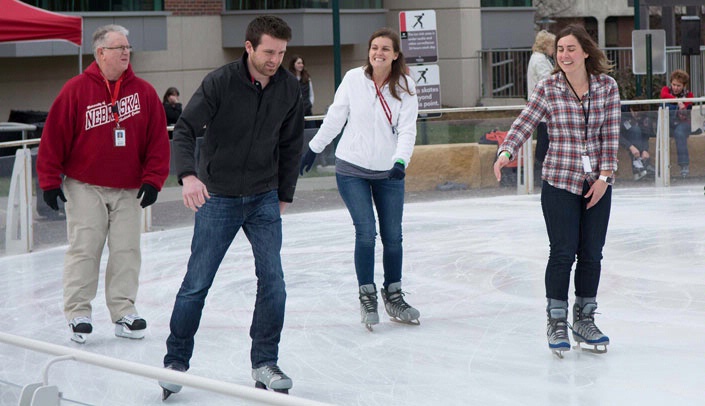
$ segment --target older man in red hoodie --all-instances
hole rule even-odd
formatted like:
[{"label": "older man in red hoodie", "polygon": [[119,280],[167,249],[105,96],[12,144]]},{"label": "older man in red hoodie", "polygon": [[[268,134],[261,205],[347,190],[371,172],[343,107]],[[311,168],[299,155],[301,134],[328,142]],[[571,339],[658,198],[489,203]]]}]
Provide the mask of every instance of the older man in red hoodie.
[{"label": "older man in red hoodie", "polygon": [[131,48],[127,38],[129,32],[123,26],[107,25],[96,29],[92,43],[95,60],[85,71],[67,82],[52,105],[44,129],[38,153],[37,169],[44,200],[53,210],[58,210],[58,198],[65,202],[69,247],[66,254],[63,280],[64,298],[64,311],[73,335],[72,341],[83,343],[92,330],[92,301],[96,296],[101,255],[107,238],[109,256],[105,277],[106,302],[117,336],[136,339],[145,337],[146,321],[138,315],[135,305],[141,264],[140,243],[141,209],[154,203],[168,175],[170,150],[165,115],[159,96],[149,83],[135,76],[130,65]]}]

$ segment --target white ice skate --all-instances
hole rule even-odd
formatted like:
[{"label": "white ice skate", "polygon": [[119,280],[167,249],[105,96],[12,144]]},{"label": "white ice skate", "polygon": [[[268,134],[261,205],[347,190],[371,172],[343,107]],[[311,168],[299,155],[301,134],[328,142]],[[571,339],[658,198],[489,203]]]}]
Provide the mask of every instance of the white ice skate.
[{"label": "white ice skate", "polygon": [[[160,381],[159,380],[159,384],[162,388],[162,401],[166,400],[171,394],[180,392],[183,386],[175,383]],[[165,367],[165,369],[168,369],[181,372],[185,372],[186,368],[179,364],[170,364]]]},{"label": "white ice skate", "polygon": [[373,284],[361,285],[359,291],[360,308],[361,316],[361,321],[369,331],[373,331],[373,325],[379,324],[378,305],[378,300],[375,286]]},{"label": "white ice skate", "polygon": [[567,310],[562,308],[554,308],[549,310],[548,314],[547,329],[547,337],[549,349],[559,358],[563,360],[563,352],[569,351],[571,347],[568,335]]},{"label": "white ice skate", "polygon": [[72,335],[71,340],[75,342],[80,344],[84,344],[88,335],[92,332],[92,321],[90,317],[81,316],[73,319],[69,322],[69,326],[72,331]]},{"label": "white ice skate", "polygon": [[263,389],[270,389],[280,393],[288,394],[288,390],[292,388],[293,384],[292,380],[284,373],[281,370],[277,365],[267,365],[252,369],[252,377],[256,382],[256,388]]},{"label": "white ice skate", "polygon": [[[576,303],[573,308],[573,324],[571,328],[573,333],[573,337],[576,342],[575,348],[599,354],[606,353],[609,342],[609,337],[603,334],[595,324],[594,319],[594,314],[596,313],[597,303],[586,303],[582,308]],[[583,347],[581,343],[587,344],[587,347]]]},{"label": "white ice skate", "polygon": [[401,282],[396,282],[389,285],[387,289],[381,288],[381,294],[385,307],[385,309],[391,320],[407,324],[416,325],[420,325],[419,316],[420,318],[420,312],[404,301],[404,294],[401,289]]},{"label": "white ice skate", "polygon": [[141,339],[144,337],[146,328],[146,321],[138,315],[132,314],[131,315],[127,315],[118,320],[115,325],[115,334],[117,337],[121,337],[133,339]]}]

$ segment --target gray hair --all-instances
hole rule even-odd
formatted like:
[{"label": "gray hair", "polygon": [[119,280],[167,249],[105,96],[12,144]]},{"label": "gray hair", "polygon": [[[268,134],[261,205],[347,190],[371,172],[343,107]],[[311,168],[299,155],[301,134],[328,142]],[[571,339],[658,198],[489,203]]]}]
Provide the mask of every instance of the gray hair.
[{"label": "gray hair", "polygon": [[106,38],[109,33],[116,32],[128,36],[129,32],[125,27],[118,25],[114,24],[110,24],[99,27],[93,34],[92,43],[92,49],[95,57],[98,48],[105,46]]}]

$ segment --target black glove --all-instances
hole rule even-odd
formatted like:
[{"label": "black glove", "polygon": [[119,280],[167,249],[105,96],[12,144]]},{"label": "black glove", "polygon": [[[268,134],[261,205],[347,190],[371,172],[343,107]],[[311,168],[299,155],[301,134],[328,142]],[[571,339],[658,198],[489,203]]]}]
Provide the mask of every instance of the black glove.
[{"label": "black glove", "polygon": [[316,153],[314,152],[309,148],[302,158],[301,162],[300,171],[300,175],[304,175],[304,173],[309,171],[312,167],[316,158]]},{"label": "black glove", "polygon": [[47,190],[43,192],[43,199],[48,206],[54,210],[58,211],[59,210],[57,198],[60,198],[64,202],[68,201],[60,188],[53,189]]},{"label": "black glove", "polygon": [[395,179],[399,180],[404,179],[405,175],[405,168],[403,164],[398,162],[394,164],[394,165],[389,171],[388,178],[391,179]]},{"label": "black glove", "polygon": [[137,195],[137,199],[141,198],[144,195],[140,203],[141,208],[145,208],[156,202],[158,192],[156,188],[149,184],[144,183],[141,187]]}]

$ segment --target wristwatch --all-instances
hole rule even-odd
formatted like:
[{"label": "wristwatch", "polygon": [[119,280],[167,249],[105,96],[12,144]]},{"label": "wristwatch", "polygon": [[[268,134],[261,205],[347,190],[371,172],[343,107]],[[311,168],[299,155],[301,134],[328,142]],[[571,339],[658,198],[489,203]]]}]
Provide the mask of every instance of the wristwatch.
[{"label": "wristwatch", "polygon": [[605,182],[609,185],[614,185],[614,181],[615,181],[614,177],[612,176],[599,175],[599,180],[601,180]]}]

